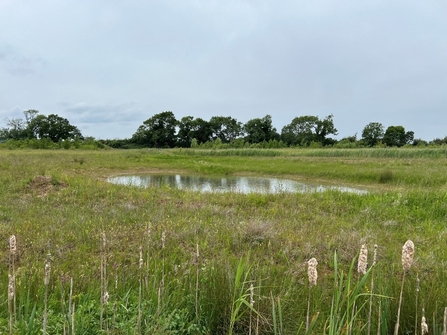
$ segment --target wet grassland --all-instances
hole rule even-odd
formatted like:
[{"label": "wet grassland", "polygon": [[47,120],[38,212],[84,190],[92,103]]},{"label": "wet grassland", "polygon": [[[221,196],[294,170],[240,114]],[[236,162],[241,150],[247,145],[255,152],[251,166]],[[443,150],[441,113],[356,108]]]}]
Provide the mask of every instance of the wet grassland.
[{"label": "wet grassland", "polygon": [[[447,305],[447,150],[443,148],[379,149],[276,149],[204,150],[184,149],[158,150],[0,150],[0,232],[2,240],[0,278],[0,331],[26,334],[41,333],[44,327],[49,334],[131,334],[306,334],[343,334],[392,333],[400,313],[399,333],[404,334],[420,327],[423,309],[431,334],[442,334],[444,309]],[[168,188],[140,188],[106,183],[107,178],[113,175],[168,172],[203,175],[276,177],[317,184],[354,187],[368,190],[367,194],[344,193],[339,191],[270,194],[202,193]],[[404,274],[402,266],[402,247],[409,238],[415,244],[414,263]],[[359,252],[363,244],[369,249],[366,275],[357,271]],[[317,259],[318,279],[315,286],[309,283],[308,260]],[[11,235],[16,237],[16,250],[10,250]],[[376,265],[372,268],[375,243]]]}]

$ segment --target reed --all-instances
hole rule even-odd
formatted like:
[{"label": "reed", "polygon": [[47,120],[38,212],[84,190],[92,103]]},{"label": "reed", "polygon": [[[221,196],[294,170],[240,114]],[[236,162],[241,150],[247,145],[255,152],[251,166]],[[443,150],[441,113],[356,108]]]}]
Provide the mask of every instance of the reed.
[{"label": "reed", "polygon": [[360,275],[365,275],[367,271],[368,261],[368,250],[366,244],[362,244],[360,252],[358,259],[358,265],[357,270]]},{"label": "reed", "polygon": [[422,335],[428,334],[429,330],[428,332],[428,326],[426,322],[425,314],[425,310],[423,309],[422,310],[421,330],[421,335]]},{"label": "reed", "polygon": [[159,284],[158,293],[158,300],[157,315],[161,315],[159,314],[163,311],[164,305],[164,301],[165,281],[165,249],[166,237],[166,233],[167,232],[163,231],[161,237],[161,248],[162,256],[161,254],[162,261],[161,276],[161,280]]},{"label": "reed", "polygon": [[70,280],[69,302],[68,311],[68,316],[71,333],[69,334],[74,335],[75,333],[75,308],[73,300],[73,277],[71,277]]},{"label": "reed", "polygon": [[394,335],[398,335],[399,331],[399,326],[401,310],[402,301],[405,278],[407,271],[409,271],[413,263],[414,257],[414,245],[413,241],[409,240],[407,240],[404,245],[402,249],[402,266],[403,270],[401,286],[399,301],[398,307],[397,322],[396,320]]},{"label": "reed", "polygon": [[444,310],[443,324],[443,328],[442,335],[447,335],[447,307],[445,307]]},{"label": "reed", "polygon": [[279,335],[284,334],[284,325],[283,318],[281,301],[280,296],[276,297],[276,303],[272,292],[269,294],[271,295],[272,305],[272,313],[273,325],[274,335]]},{"label": "reed", "polygon": [[143,249],[141,245],[139,248],[139,283],[138,304],[138,309],[137,328],[137,332],[141,334],[141,328],[142,308],[142,296],[143,276]]},{"label": "reed", "polygon": [[200,322],[199,321],[199,279],[200,263],[199,259],[200,259],[199,249],[199,245],[200,244],[196,243],[196,251],[194,255],[193,263],[195,267],[196,272],[195,283],[195,313],[196,323]]},{"label": "reed", "polygon": [[307,263],[308,263],[308,279],[309,283],[308,296],[307,306],[306,325],[306,334],[309,330],[310,320],[310,309],[311,293],[311,289],[312,287],[317,285],[318,274],[317,269],[318,262],[315,258],[311,258]]},{"label": "reed", "polygon": [[351,331],[352,327],[360,323],[357,319],[359,315],[365,307],[368,300],[362,299],[364,295],[362,291],[365,284],[370,274],[371,268],[357,281],[354,280],[355,276],[355,259],[352,260],[349,270],[347,274],[340,270],[338,262],[337,252],[334,252],[334,284],[332,294],[332,300],[330,314],[328,319],[325,324],[323,334],[333,335],[338,334],[346,334]]},{"label": "reed", "polygon": [[108,329],[108,325],[107,314],[104,319],[104,314],[107,313],[107,304],[109,296],[107,289],[107,238],[105,232],[102,232],[101,236],[100,247],[101,260],[100,273],[100,290],[101,288],[100,297],[100,328],[104,330],[104,322],[105,324],[106,332]]},{"label": "reed", "polygon": [[417,273],[416,281],[416,285],[415,302],[415,326],[414,335],[417,335],[418,333],[418,329],[417,325],[418,319],[418,307],[419,309],[418,302],[419,293],[420,287],[420,283],[419,276]]},{"label": "reed", "polygon": [[149,286],[150,266],[150,258],[151,242],[152,226],[150,222],[147,222],[147,225],[145,234],[147,239],[146,254],[146,265],[145,282],[145,286],[147,297],[148,298],[150,297]]},{"label": "reed", "polygon": [[104,311],[104,316],[105,330],[106,334],[109,334],[108,309],[109,298],[110,298],[109,294],[107,290],[105,290],[104,294],[101,300],[102,300]]},{"label": "reed", "polygon": [[252,282],[250,285],[249,292],[250,290],[250,312],[249,329],[249,335],[253,334],[252,333],[252,320],[253,316],[254,302],[255,304],[254,297],[254,287]]},{"label": "reed", "polygon": [[248,264],[249,257],[248,254],[245,258],[241,258],[238,263],[235,275],[232,290],[232,298],[230,312],[230,317],[227,334],[229,335],[233,335],[236,324],[248,310],[257,313],[257,311],[251,308],[250,301],[250,290],[247,286],[249,282],[248,278],[249,278],[252,267]]},{"label": "reed", "polygon": [[46,335],[47,333],[47,329],[48,313],[47,309],[48,301],[48,287],[50,282],[51,262],[51,255],[52,254],[48,253],[46,258],[44,270],[44,301],[43,322],[43,334]]},{"label": "reed", "polygon": [[8,301],[9,321],[9,329],[10,335],[13,334],[14,315],[13,306],[13,302],[15,295],[15,279],[13,275],[12,274],[8,274],[9,281],[8,282]]},{"label": "reed", "polygon": [[[372,261],[371,272],[371,286],[369,300],[368,324],[367,333],[369,335],[371,334],[372,314],[373,308],[374,286],[374,267],[376,266],[377,258],[377,253],[378,245],[374,243],[373,263]],[[378,329],[380,329],[380,320],[379,322]],[[379,318],[380,316],[380,310],[379,312]]]},{"label": "reed", "polygon": [[10,335],[13,333],[13,325],[15,317],[16,309],[16,305],[15,282],[15,260],[17,249],[17,240],[15,235],[11,235],[9,239],[9,266],[8,279],[9,277],[8,286],[8,301],[9,323],[9,327]]}]

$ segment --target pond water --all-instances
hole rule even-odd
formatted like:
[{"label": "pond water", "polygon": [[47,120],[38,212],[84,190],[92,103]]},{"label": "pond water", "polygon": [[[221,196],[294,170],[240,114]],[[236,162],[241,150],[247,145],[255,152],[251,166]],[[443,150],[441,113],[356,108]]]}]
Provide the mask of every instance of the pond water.
[{"label": "pond water", "polygon": [[369,193],[365,190],[342,186],[328,186],[307,184],[291,180],[283,179],[259,177],[243,177],[233,176],[227,177],[195,176],[175,174],[166,175],[158,174],[153,175],[133,175],[117,176],[108,178],[108,182],[130,186],[143,187],[161,187],[166,186],[186,190],[205,192],[233,192],[246,194],[251,193],[255,193],[272,194],[286,192],[294,193],[315,192],[322,192],[328,190],[337,190],[343,192],[362,194]]}]

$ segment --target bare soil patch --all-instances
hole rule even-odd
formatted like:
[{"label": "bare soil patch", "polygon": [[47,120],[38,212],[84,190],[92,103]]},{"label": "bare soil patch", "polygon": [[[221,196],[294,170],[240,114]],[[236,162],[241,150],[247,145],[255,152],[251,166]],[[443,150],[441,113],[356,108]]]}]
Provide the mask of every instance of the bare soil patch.
[{"label": "bare soil patch", "polygon": [[39,197],[44,197],[51,193],[58,192],[63,189],[69,186],[65,183],[54,179],[50,176],[37,176],[32,179],[28,186],[32,193],[35,193]]}]

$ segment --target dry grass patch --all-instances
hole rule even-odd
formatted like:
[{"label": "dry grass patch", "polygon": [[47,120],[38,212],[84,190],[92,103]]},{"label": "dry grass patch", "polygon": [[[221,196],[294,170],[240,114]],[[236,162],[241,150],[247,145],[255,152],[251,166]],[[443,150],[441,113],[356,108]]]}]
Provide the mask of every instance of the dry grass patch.
[{"label": "dry grass patch", "polygon": [[274,228],[274,224],[270,222],[266,221],[252,221],[245,225],[243,233],[243,241],[252,245],[258,245],[272,240],[276,235]]},{"label": "dry grass patch", "polygon": [[51,193],[58,192],[63,189],[69,187],[66,183],[56,180],[50,176],[37,176],[32,179],[30,183],[27,185],[30,191],[35,194],[39,197],[44,197]]}]

